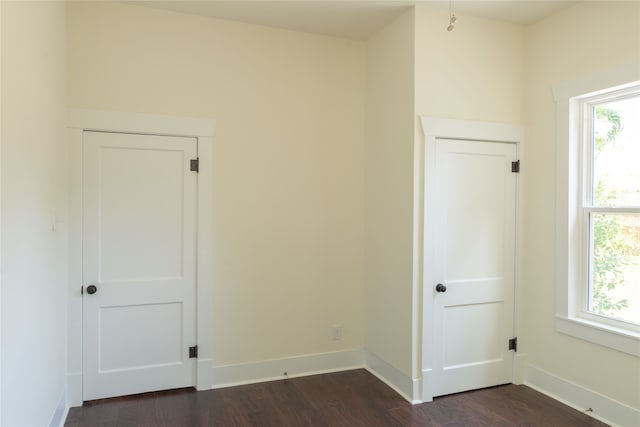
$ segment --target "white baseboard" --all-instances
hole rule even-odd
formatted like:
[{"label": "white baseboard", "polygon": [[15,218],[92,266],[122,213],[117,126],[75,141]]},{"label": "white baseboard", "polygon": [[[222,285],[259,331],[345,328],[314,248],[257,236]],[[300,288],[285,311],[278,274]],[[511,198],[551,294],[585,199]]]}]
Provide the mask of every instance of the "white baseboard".
[{"label": "white baseboard", "polygon": [[205,390],[211,389],[211,385],[213,384],[212,367],[212,359],[207,358],[205,359],[197,359],[197,368],[196,389],[200,391]]},{"label": "white baseboard", "polygon": [[241,364],[212,367],[211,373],[212,377],[212,388],[218,388],[277,380],[282,379],[362,368],[364,367],[362,349],[306,355]]},{"label": "white baseboard", "polygon": [[67,373],[67,404],[71,407],[78,407],[82,406],[83,402],[82,395],[82,375],[81,371],[76,373]]},{"label": "white baseboard", "polygon": [[[408,401],[414,404],[422,403],[423,383],[421,379],[412,379],[375,355],[365,350],[359,349],[306,355],[239,364],[220,366],[212,366],[212,359],[203,359],[198,361],[198,368],[197,389],[202,390],[219,388],[277,380],[318,374],[365,368],[397,392]],[[68,405],[72,407],[82,406],[82,373],[69,373],[67,375]]]},{"label": "white baseboard", "polygon": [[420,379],[413,379],[403,373],[396,368],[389,364],[370,352],[363,350],[364,354],[364,363],[367,370],[384,382],[412,404],[422,403],[422,400],[420,399],[421,389]]},{"label": "white baseboard", "polygon": [[[524,384],[563,403],[597,419],[613,426],[626,427],[635,427],[640,426],[640,410],[636,409],[605,396],[564,379],[531,365],[527,364],[525,367]],[[585,412],[587,408],[592,408],[592,412]]]},{"label": "white baseboard", "polygon": [[67,402],[67,392],[65,388],[60,398],[59,402],[49,424],[49,427],[62,427],[64,426],[69,409]]}]

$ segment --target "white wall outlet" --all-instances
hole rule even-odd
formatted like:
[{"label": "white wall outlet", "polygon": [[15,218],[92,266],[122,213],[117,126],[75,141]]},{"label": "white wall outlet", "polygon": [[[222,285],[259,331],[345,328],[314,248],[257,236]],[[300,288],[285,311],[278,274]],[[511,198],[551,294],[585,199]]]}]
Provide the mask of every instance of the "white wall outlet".
[{"label": "white wall outlet", "polygon": [[340,325],[333,325],[332,330],[332,340],[337,341],[342,339],[342,326]]}]

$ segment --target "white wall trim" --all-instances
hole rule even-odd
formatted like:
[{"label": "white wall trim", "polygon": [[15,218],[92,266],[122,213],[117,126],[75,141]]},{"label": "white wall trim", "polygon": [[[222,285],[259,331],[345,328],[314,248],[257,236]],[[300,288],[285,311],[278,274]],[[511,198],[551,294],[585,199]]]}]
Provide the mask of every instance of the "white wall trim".
[{"label": "white wall trim", "polygon": [[412,379],[391,365],[384,361],[374,354],[364,350],[364,364],[366,369],[394,390],[412,404],[422,403],[420,397],[422,385],[420,379]]},{"label": "white wall trim", "polygon": [[464,139],[484,141],[509,142],[518,143],[524,141],[524,129],[522,126],[502,123],[485,122],[440,118],[421,116],[421,121],[423,132],[427,142],[432,142],[435,138],[458,139]]},{"label": "white wall trim", "polygon": [[213,366],[210,371],[212,380],[211,387],[213,389],[299,377],[364,368],[386,384],[412,404],[422,403],[420,396],[422,389],[422,380],[410,378],[372,353],[362,349],[349,350],[305,355],[238,364],[219,366]]},{"label": "white wall trim", "polygon": [[83,401],[82,396],[82,372],[75,372],[73,373],[67,373],[66,377],[67,393],[67,401],[69,406],[72,407],[81,406]]},{"label": "white wall trim", "polygon": [[[437,248],[427,243],[434,241],[437,230],[428,224],[435,224],[435,213],[430,209],[425,208],[430,195],[438,191],[435,176],[435,147],[437,139],[461,139],[481,141],[515,143],[517,148],[517,155],[522,164],[521,171],[517,176],[516,205],[516,240],[514,306],[514,331],[516,335],[523,329],[521,315],[524,302],[520,286],[523,282],[522,277],[523,230],[523,217],[524,209],[522,193],[527,166],[525,156],[525,127],[511,124],[450,119],[420,116],[424,139],[424,161],[421,166],[424,170],[413,172],[424,176],[424,193],[420,214],[422,220],[423,240],[422,260],[416,262],[423,262],[422,293],[422,358],[421,362],[422,378],[422,392],[421,399],[426,402],[431,401],[438,380],[435,369],[436,361],[436,350],[434,346],[435,332],[433,292],[429,291],[439,279],[433,272],[437,270],[435,261]],[[522,367],[522,358],[519,362],[514,358],[513,382],[520,381],[517,367],[516,360]],[[519,347],[524,344],[520,338]]]},{"label": "white wall trim", "polygon": [[212,214],[213,180],[212,176],[213,148],[213,137],[215,130],[215,120],[208,118],[179,117],[108,111],[68,109],[69,165],[69,273],[67,386],[70,406],[78,406],[82,404],[82,300],[80,292],[82,281],[82,132],[87,130],[192,137],[198,139],[198,155],[201,160],[198,181],[198,243],[196,292],[196,333],[199,350],[199,359],[196,369],[196,386],[199,390],[211,388],[212,332],[212,286],[213,274],[211,270],[212,248]]},{"label": "white wall trim", "polygon": [[349,350],[305,355],[238,364],[212,367],[211,374],[213,381],[210,388],[219,388],[278,380],[334,372],[363,368],[363,352],[359,349]]},{"label": "white wall trim", "polygon": [[77,109],[68,109],[68,127],[86,130],[161,135],[196,137],[213,137],[215,132],[215,120],[207,118],[202,118],[156,115],[140,113]]},{"label": "white wall trim", "polygon": [[435,394],[435,378],[433,369],[429,368],[422,371],[422,402],[429,402],[433,401],[433,398]]},{"label": "white wall trim", "polygon": [[197,243],[198,252],[196,272],[197,282],[196,292],[197,304],[196,333],[198,349],[198,361],[196,369],[196,389],[201,390],[208,389],[211,383],[210,371],[211,362],[213,355],[213,314],[212,310],[213,298],[213,273],[212,269],[213,245],[213,137],[200,135],[198,139],[199,173],[197,194],[198,198]]},{"label": "white wall trim", "polygon": [[63,427],[65,423],[69,409],[66,390],[63,390],[58,404],[50,422],[48,427]]},{"label": "white wall trim", "polygon": [[520,385],[524,383],[525,373],[525,366],[527,357],[527,353],[517,353],[514,355],[513,378],[513,384]]},{"label": "white wall trim", "polygon": [[80,290],[82,283],[82,129],[68,129],[69,144],[68,153],[69,174],[68,243],[68,281],[67,326],[67,382],[68,404],[73,407],[82,405],[82,319],[82,298]]},{"label": "white wall trim", "polygon": [[[557,376],[534,366],[527,364],[525,368],[525,380],[524,384],[548,396],[597,419],[613,426],[628,427],[637,427],[640,423],[640,410],[631,407],[601,394],[588,389]],[[590,407],[594,412],[584,412]]]},{"label": "white wall trim", "polygon": [[[413,194],[412,249],[412,300],[411,308],[412,312],[411,337],[411,358],[412,364],[411,373],[412,377],[419,377],[422,384],[422,363],[423,319],[424,315],[423,306],[424,256],[425,241],[424,223],[425,195],[425,139],[416,134],[414,138],[413,171]],[[421,384],[419,393],[412,396],[421,400],[424,396]]]},{"label": "white wall trim", "polygon": [[603,324],[576,317],[567,317],[557,314],[555,320],[556,331],[569,335],[629,354],[640,358],[640,333],[634,333],[630,331],[622,330]]}]

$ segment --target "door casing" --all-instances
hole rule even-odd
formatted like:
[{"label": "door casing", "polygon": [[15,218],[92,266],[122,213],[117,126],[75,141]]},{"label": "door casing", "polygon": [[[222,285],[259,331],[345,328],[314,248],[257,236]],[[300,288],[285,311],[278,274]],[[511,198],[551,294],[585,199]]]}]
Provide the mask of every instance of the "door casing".
[{"label": "door casing", "polygon": [[200,390],[209,389],[212,384],[212,273],[211,266],[213,237],[212,230],[212,193],[213,189],[212,164],[213,139],[215,128],[215,120],[206,118],[193,118],[106,111],[68,109],[68,124],[69,222],[69,278],[67,317],[68,321],[67,400],[70,406],[82,406],[82,285],[82,173],[83,131],[93,131],[191,137],[197,139],[199,161],[199,172],[197,190],[197,229],[196,306],[196,333],[198,348],[198,358],[196,366],[196,388]]},{"label": "door casing", "polygon": [[[416,157],[417,182],[422,189],[420,197],[416,198],[418,224],[416,226],[421,241],[417,244],[414,258],[419,265],[417,273],[422,299],[422,308],[421,359],[421,401],[428,402],[433,400],[435,388],[434,365],[435,350],[431,344],[435,341],[434,324],[434,305],[432,286],[440,279],[433,274],[437,248],[430,244],[437,230],[433,212],[428,206],[429,196],[439,191],[436,184],[435,151],[437,139],[458,139],[494,142],[508,142],[516,145],[517,155],[523,165],[521,171],[526,169],[526,162],[523,162],[525,129],[521,126],[497,123],[436,118],[420,116],[424,138],[423,150],[417,150]],[[516,185],[516,238],[514,304],[514,326],[515,336],[522,329],[520,317],[522,302],[519,286],[521,282],[522,224],[522,195],[524,173],[520,172]],[[523,369],[523,360],[522,353],[516,353],[513,366],[513,382],[519,385],[522,381]]]}]

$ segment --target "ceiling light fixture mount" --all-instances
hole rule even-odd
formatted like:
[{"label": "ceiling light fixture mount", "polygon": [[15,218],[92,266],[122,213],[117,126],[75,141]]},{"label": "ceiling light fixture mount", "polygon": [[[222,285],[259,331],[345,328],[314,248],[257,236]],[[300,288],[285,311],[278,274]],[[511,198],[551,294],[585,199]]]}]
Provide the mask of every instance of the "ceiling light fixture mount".
[{"label": "ceiling light fixture mount", "polygon": [[455,27],[454,25],[457,20],[457,18],[455,14],[455,11],[454,0],[450,0],[449,3],[450,20],[447,29],[449,32],[453,31]]}]

